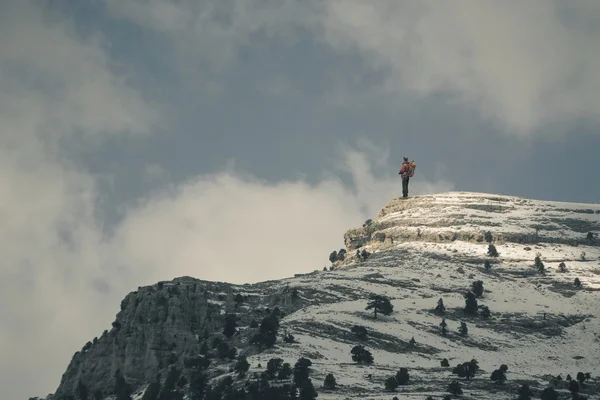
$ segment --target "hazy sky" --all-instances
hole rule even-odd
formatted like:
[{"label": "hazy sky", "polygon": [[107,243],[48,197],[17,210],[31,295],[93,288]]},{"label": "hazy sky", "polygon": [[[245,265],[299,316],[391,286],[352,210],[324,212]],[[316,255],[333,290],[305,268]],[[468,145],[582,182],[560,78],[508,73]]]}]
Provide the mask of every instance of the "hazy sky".
[{"label": "hazy sky", "polygon": [[278,0],[49,0],[45,1],[5,0],[0,2],[0,282],[0,385],[4,400],[20,400],[54,391],[73,353],[110,326],[122,297],[139,286],[184,275],[239,283],[278,278],[323,268],[331,251],[343,247],[343,231],[360,224],[402,192],[397,171],[403,155],[418,161],[417,174],[411,183],[411,194],[456,190],[489,192],[554,200],[596,202],[600,197],[598,150],[600,146],[600,1],[522,1]]}]

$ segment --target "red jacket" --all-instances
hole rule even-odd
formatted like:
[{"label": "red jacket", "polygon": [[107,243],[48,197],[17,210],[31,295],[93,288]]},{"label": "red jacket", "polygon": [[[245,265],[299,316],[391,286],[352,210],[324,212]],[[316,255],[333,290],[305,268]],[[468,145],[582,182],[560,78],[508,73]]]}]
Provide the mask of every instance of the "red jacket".
[{"label": "red jacket", "polygon": [[406,177],[406,173],[410,170],[410,162],[408,161],[403,162],[403,163],[399,172],[403,178]]}]

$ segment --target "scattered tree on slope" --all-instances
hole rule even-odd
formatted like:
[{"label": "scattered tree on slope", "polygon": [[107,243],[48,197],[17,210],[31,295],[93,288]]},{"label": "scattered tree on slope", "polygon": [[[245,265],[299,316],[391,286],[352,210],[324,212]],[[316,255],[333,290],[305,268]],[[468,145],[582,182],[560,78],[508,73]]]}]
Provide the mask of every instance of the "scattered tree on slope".
[{"label": "scattered tree on slope", "polygon": [[473,292],[469,291],[464,295],[465,297],[465,306],[464,311],[469,314],[476,314],[478,310],[478,304],[476,299],[476,295]]},{"label": "scattered tree on slope", "polygon": [[331,390],[335,390],[337,385],[336,380],[333,374],[331,373],[329,373],[325,378],[323,387],[324,386],[327,389]]},{"label": "scattered tree on slope", "polygon": [[468,330],[467,326],[465,322],[461,322],[461,325],[459,329],[459,332],[461,336],[467,336],[468,332]]},{"label": "scattered tree on slope", "polygon": [[371,296],[367,306],[365,309],[366,310],[374,309],[375,318],[377,318],[377,314],[378,312],[385,315],[390,315],[393,311],[393,306],[388,298],[384,296],[376,295]]},{"label": "scattered tree on slope", "polygon": [[364,340],[367,338],[368,332],[366,328],[363,326],[355,325],[351,328],[351,332],[355,334],[359,339]]},{"label": "scattered tree on slope", "polygon": [[410,377],[407,368],[402,367],[397,373],[395,377],[395,378],[398,383],[398,385],[406,385],[409,383]]},{"label": "scattered tree on slope", "polygon": [[491,375],[490,378],[492,381],[498,384],[503,384],[506,380],[506,373],[508,369],[507,365],[503,364],[502,364],[499,369],[494,370]]},{"label": "scattered tree on slope", "polygon": [[480,280],[479,280],[472,283],[472,291],[476,296],[477,297],[482,297],[482,296],[484,292],[483,282]]},{"label": "scattered tree on slope", "polygon": [[223,334],[228,338],[231,338],[237,331],[237,319],[235,315],[233,314],[226,314],[225,317],[225,322],[223,330]]},{"label": "scattered tree on slope", "polygon": [[372,364],[374,360],[370,352],[360,345],[357,345],[352,348],[351,352],[352,356],[352,360],[360,364],[364,363],[367,364]]},{"label": "scattered tree on slope", "polygon": [[533,397],[533,393],[531,389],[528,384],[524,384],[519,388],[518,393],[518,400],[529,400]]},{"label": "scattered tree on slope", "polygon": [[462,394],[463,393],[460,382],[453,380],[449,385],[447,391],[451,393],[452,395],[457,396]]},{"label": "scattered tree on slope", "polygon": [[499,255],[499,254],[496,248],[493,244],[490,243],[488,247],[488,256],[493,257],[498,257]]},{"label": "scattered tree on slope", "polygon": [[469,362],[465,362],[456,366],[453,370],[452,373],[462,378],[469,380],[474,377],[476,373],[479,368],[477,361],[473,359]]},{"label": "scattered tree on slope", "polygon": [[447,324],[445,320],[446,319],[442,319],[442,322],[440,324],[441,328],[441,332],[443,336],[446,336],[447,334]]},{"label": "scattered tree on slope", "polygon": [[442,315],[444,314],[446,309],[445,308],[442,297],[438,301],[437,305],[434,310],[434,313],[438,315]]}]

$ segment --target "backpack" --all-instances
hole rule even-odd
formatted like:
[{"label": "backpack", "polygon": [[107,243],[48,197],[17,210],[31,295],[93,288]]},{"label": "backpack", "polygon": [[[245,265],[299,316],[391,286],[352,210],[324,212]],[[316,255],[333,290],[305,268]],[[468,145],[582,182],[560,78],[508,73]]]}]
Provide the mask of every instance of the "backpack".
[{"label": "backpack", "polygon": [[409,163],[409,169],[407,173],[406,174],[407,177],[413,177],[416,167],[416,162],[415,164],[414,160]]}]

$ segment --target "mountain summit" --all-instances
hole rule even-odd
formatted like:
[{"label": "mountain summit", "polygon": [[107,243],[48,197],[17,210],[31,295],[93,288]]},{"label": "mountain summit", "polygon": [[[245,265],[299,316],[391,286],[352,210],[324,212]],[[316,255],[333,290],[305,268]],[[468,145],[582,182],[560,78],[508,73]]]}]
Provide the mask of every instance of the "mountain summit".
[{"label": "mountain summit", "polygon": [[74,355],[52,399],[207,399],[344,399],[441,398],[458,395],[487,399],[568,398],[600,399],[600,336],[600,261],[600,205],[544,201],[477,193],[456,192],[393,199],[372,219],[344,234],[345,248],[330,253],[331,268],[280,280],[241,285],[204,281],[185,276],[139,289],[125,296],[111,328],[87,343]]}]

